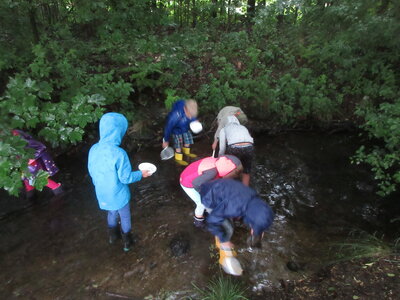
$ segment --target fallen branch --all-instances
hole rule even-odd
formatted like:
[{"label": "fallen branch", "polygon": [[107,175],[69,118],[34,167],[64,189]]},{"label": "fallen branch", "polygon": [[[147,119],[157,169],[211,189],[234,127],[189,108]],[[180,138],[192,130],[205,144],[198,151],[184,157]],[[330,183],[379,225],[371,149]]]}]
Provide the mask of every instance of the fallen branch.
[{"label": "fallen branch", "polygon": [[106,295],[109,296],[122,299],[136,300],[140,300],[136,298],[133,298],[130,296],[125,295],[112,292],[105,292]]}]

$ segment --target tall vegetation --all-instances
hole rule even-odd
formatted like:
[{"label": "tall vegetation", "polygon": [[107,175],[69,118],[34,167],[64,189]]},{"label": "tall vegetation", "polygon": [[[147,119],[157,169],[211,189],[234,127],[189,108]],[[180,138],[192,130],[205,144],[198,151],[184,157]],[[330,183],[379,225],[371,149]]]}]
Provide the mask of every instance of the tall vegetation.
[{"label": "tall vegetation", "polygon": [[64,0],[6,0],[0,2],[0,186],[16,195],[20,186],[20,174],[25,171],[28,154],[23,143],[9,134],[12,128],[26,130],[53,146],[64,147],[80,142],[85,134],[87,125],[97,121],[103,112],[110,109],[123,111],[132,121],[138,106],[154,102],[169,105],[178,97],[194,97],[200,102],[203,112],[213,112],[227,104],[242,105],[253,118],[267,119],[271,127],[295,127],[307,124],[323,126],[333,121],[351,121],[360,125],[373,143],[361,147],[354,157],[354,162],[370,164],[383,196],[395,191],[400,182],[399,154],[400,122],[399,82],[400,62],[398,37],[400,32],[400,2],[392,0],[257,0],[205,0],[189,1],[139,0],[135,1],[119,0],[74,1]]}]

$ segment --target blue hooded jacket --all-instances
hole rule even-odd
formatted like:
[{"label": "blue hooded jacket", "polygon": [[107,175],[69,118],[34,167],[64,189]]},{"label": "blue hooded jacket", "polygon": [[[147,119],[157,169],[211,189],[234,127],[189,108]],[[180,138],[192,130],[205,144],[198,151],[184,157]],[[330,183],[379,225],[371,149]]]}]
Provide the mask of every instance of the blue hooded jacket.
[{"label": "blue hooded jacket", "polygon": [[128,184],[141,180],[142,176],[141,170],[132,172],[132,169],[128,155],[123,149],[119,147],[128,127],[128,121],[122,114],[116,113],[106,113],[100,120],[100,138],[99,142],[93,145],[89,151],[88,164],[88,169],[94,185],[98,202],[101,209],[108,210],[117,210],[125,206],[130,201],[130,192]]},{"label": "blue hooded jacket", "polygon": [[185,113],[184,108],[185,104],[185,100],[177,100],[173,105],[172,109],[167,116],[167,120],[166,125],[164,131],[164,141],[169,142],[171,134],[177,135],[182,134],[189,131],[189,126],[191,122],[198,118],[188,118]]},{"label": "blue hooded jacket", "polygon": [[201,201],[206,208],[213,209],[207,218],[207,225],[208,229],[211,233],[219,238],[221,242],[227,242],[228,238],[222,225],[223,221],[228,218],[243,217],[243,221],[253,229],[254,235],[259,235],[264,231],[269,228],[273,221],[274,215],[271,209],[267,203],[258,197],[256,191],[244,185],[239,181],[231,179],[217,179],[203,184],[200,189]]}]

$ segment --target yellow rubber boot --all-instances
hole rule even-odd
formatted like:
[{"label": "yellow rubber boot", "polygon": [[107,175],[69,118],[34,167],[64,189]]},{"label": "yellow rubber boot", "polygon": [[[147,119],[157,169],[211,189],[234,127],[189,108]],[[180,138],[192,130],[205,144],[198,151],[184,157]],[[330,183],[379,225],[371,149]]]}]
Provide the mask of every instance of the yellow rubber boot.
[{"label": "yellow rubber boot", "polygon": [[218,237],[216,235],[215,237],[215,241],[217,249],[220,249],[220,241]]},{"label": "yellow rubber boot", "polygon": [[242,274],[243,270],[240,264],[240,263],[236,258],[237,254],[233,249],[227,248],[229,249],[220,249],[219,254],[220,255],[219,262],[225,272],[232,275],[237,276],[243,275]]},{"label": "yellow rubber boot", "polygon": [[182,150],[183,148],[183,153],[187,156],[191,158],[195,158],[198,156],[195,154],[190,153],[190,148],[183,147]]},{"label": "yellow rubber boot", "polygon": [[189,163],[183,160],[183,155],[184,154],[175,152],[175,161],[179,164],[183,166],[187,166],[188,164]]}]

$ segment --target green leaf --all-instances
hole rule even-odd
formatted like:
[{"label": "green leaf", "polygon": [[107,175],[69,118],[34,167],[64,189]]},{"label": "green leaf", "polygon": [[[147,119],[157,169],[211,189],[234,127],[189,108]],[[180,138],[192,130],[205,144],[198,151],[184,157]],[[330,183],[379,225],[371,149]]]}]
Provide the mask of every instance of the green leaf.
[{"label": "green leaf", "polygon": [[48,178],[49,176],[48,172],[47,172],[43,170],[39,170],[39,171],[34,178],[33,186],[38,190],[41,191],[43,190],[44,186],[46,186],[48,182]]},{"label": "green leaf", "polygon": [[93,94],[95,95],[91,95],[88,99],[87,102],[92,104],[103,105],[105,104],[105,99],[106,101],[105,97],[99,94]]}]

